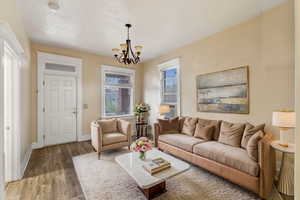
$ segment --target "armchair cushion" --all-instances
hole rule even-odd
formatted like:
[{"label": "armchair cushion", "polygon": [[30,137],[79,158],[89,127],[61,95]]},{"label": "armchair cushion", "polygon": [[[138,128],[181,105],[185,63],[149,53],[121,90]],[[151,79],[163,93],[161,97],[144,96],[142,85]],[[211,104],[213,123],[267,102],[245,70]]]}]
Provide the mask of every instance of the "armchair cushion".
[{"label": "armchair cushion", "polygon": [[117,127],[117,120],[115,119],[101,119],[103,120],[98,120],[98,122],[101,128],[103,133],[109,133],[118,132]]},{"label": "armchair cushion", "polygon": [[127,136],[121,133],[115,132],[113,133],[107,133],[103,134],[102,139],[103,139],[103,143],[104,147],[106,145],[110,145],[115,143],[126,142],[127,140]]}]

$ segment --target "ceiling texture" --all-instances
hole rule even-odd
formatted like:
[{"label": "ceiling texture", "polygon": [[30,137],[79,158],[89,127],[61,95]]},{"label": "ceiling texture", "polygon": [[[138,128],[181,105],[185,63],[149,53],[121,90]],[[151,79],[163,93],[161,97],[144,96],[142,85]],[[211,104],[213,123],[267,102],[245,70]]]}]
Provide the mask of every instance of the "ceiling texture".
[{"label": "ceiling texture", "polygon": [[166,53],[170,51],[223,30],[231,26],[245,21],[258,15],[263,11],[286,1],[287,0],[59,0],[60,8],[57,12],[51,11],[48,7],[48,0],[18,0],[18,4],[21,10],[26,29],[31,40],[40,43],[62,48],[72,49],[105,56],[113,56],[111,49],[117,47],[126,40],[126,34],[125,23],[130,23],[134,26],[131,29],[131,38],[133,45],[142,45],[144,48],[142,52],[142,61],[150,59]]}]

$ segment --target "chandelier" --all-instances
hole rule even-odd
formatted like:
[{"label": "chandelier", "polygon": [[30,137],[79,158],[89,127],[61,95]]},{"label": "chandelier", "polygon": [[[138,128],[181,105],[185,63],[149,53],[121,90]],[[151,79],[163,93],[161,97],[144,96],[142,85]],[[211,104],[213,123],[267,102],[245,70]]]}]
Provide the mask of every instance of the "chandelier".
[{"label": "chandelier", "polygon": [[[132,49],[131,45],[131,41],[129,38],[129,29],[131,28],[131,24],[128,24],[124,25],[128,28],[127,37],[126,43],[120,44],[120,49],[116,48],[112,49],[113,53],[114,51],[114,56],[119,63],[123,63],[126,65],[132,64],[136,64],[140,61],[140,57],[141,51],[143,47],[141,46],[135,46],[135,53]],[[121,48],[121,52],[120,50]]]}]

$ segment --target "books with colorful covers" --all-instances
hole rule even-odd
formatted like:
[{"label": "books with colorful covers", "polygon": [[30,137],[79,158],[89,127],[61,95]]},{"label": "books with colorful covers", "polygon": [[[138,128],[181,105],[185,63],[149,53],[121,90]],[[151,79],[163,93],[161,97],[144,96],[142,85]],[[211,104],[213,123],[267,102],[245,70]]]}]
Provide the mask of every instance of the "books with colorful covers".
[{"label": "books with colorful covers", "polygon": [[152,161],[145,164],[142,166],[152,175],[156,173],[160,172],[171,167],[171,164],[169,162],[162,158],[155,158],[157,159],[153,159]]}]

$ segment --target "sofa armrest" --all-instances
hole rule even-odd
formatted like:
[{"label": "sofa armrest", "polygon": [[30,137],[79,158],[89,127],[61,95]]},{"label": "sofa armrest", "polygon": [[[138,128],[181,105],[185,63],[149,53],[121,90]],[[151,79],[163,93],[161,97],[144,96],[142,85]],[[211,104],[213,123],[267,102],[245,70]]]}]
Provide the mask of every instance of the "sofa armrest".
[{"label": "sofa armrest", "polygon": [[129,121],[123,120],[122,119],[118,119],[117,122],[118,131],[123,134],[126,135],[127,135],[128,141],[131,142],[132,131],[131,124]]},{"label": "sofa armrest", "polygon": [[271,191],[272,191],[273,187],[274,178],[276,173],[276,163],[275,150],[271,147],[271,143],[274,139],[273,135],[271,133],[267,133],[258,144],[259,154],[260,175],[260,185],[259,192],[261,197],[266,198],[267,198]]},{"label": "sofa armrest", "polygon": [[98,121],[94,121],[92,122],[91,123],[91,142],[93,147],[98,151],[101,149],[102,145],[102,130],[100,124],[99,125]]},{"label": "sofa armrest", "polygon": [[158,123],[156,123],[158,122],[154,123],[154,139],[155,145],[157,148],[158,144],[158,138],[160,134],[160,127]]}]

